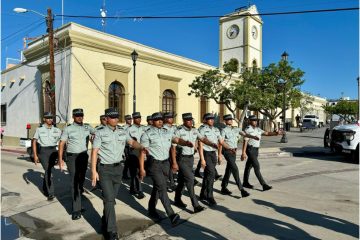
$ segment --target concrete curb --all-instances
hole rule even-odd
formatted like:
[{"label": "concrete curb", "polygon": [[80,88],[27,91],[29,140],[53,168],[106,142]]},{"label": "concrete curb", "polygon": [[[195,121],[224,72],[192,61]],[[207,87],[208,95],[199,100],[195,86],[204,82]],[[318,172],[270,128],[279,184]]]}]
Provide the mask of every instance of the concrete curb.
[{"label": "concrete curb", "polygon": [[23,154],[27,154],[27,153],[26,149],[22,150],[24,149],[15,149],[5,148],[1,148],[1,153],[2,151],[7,152],[16,153]]}]

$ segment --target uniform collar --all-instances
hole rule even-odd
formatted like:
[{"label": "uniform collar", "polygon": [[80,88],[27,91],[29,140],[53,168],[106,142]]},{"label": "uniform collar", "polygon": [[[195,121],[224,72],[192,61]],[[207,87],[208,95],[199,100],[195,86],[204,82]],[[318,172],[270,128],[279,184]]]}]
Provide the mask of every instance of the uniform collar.
[{"label": "uniform collar", "polygon": [[110,131],[114,132],[117,128],[116,125],[113,130],[112,127],[110,125],[106,125],[106,126]]},{"label": "uniform collar", "polygon": [[78,126],[83,126],[85,124],[81,123],[83,124],[79,124],[75,122],[73,122],[73,125]]},{"label": "uniform collar", "polygon": [[193,128],[189,128],[184,125],[182,125],[182,128],[187,131],[189,131]]},{"label": "uniform collar", "polygon": [[51,126],[49,128],[47,124],[42,125],[47,129],[52,129],[53,125],[49,125]]},{"label": "uniform collar", "polygon": [[139,128],[142,126],[140,125],[133,124],[132,126]]}]

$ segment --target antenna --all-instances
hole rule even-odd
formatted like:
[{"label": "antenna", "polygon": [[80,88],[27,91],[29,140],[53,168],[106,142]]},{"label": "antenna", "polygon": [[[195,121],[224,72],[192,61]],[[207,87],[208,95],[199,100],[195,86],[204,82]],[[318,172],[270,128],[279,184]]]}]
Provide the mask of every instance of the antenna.
[{"label": "antenna", "polygon": [[106,15],[107,11],[105,5],[105,0],[103,0],[103,2],[102,6],[100,10],[100,14],[102,18],[101,21],[102,28],[103,32],[105,32],[106,20]]}]

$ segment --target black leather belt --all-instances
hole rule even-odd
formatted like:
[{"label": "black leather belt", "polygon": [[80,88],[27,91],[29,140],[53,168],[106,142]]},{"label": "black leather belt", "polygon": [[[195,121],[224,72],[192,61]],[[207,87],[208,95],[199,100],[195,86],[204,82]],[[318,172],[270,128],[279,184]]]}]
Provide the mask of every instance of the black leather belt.
[{"label": "black leather belt", "polygon": [[193,157],[194,155],[193,154],[189,155],[187,155],[181,154],[182,157]]},{"label": "black leather belt", "polygon": [[43,149],[52,149],[57,147],[55,146],[49,146],[45,147],[40,147]]},{"label": "black leather belt", "polygon": [[115,167],[120,165],[120,162],[111,164],[105,164],[101,163],[98,165],[103,166],[111,166]]}]

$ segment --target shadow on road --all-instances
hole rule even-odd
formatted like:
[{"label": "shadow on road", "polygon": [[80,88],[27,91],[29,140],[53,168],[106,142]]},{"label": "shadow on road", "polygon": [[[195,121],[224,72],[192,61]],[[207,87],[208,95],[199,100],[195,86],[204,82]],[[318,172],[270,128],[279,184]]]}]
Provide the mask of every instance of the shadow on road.
[{"label": "shadow on road", "polygon": [[[272,237],[276,239],[313,239],[311,240],[319,239],[310,235],[310,234],[294,225],[275,219],[261,216],[253,214],[233,211],[223,206],[218,205],[215,209],[223,213],[230,219],[245,227],[250,231],[256,234],[260,235],[264,235]],[[241,237],[239,235],[239,240]]]},{"label": "shadow on road", "polygon": [[273,208],[277,212],[292,218],[300,222],[306,223],[306,224],[318,226],[322,227],[351,236],[357,238],[359,235],[359,226],[348,221],[334,217],[313,212],[308,211],[303,209],[293,208],[284,206],[280,206],[263,200],[253,199],[256,204],[265,206]]}]

